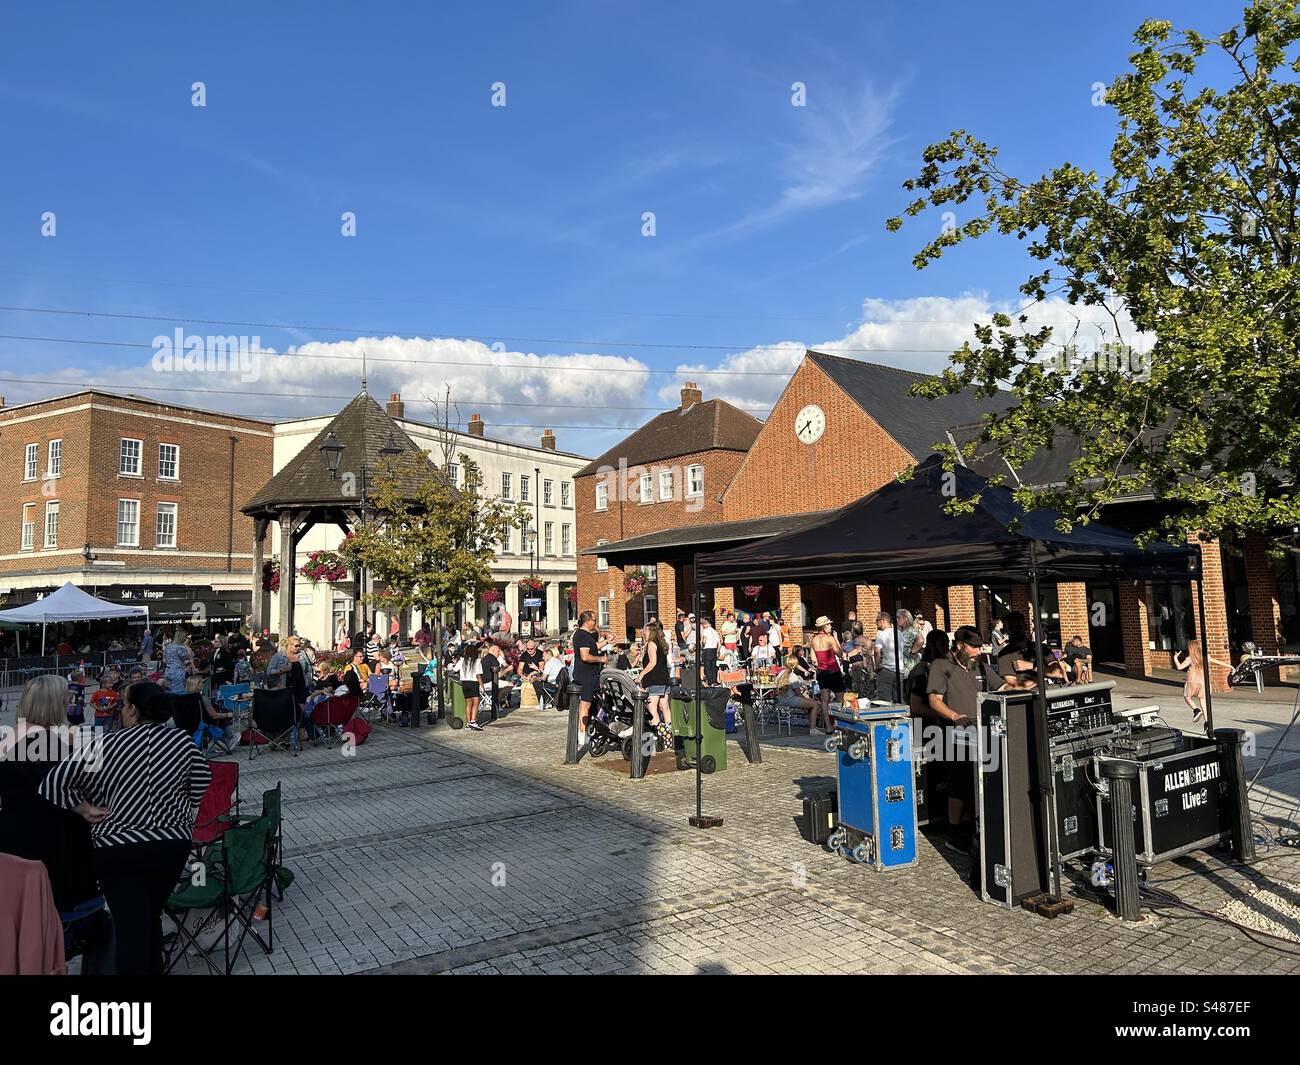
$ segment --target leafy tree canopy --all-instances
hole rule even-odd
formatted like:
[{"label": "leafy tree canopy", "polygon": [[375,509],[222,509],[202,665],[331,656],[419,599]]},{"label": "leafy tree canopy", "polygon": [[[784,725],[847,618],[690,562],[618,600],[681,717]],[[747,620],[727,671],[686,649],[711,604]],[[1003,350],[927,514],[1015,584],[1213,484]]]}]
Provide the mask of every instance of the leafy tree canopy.
[{"label": "leafy tree canopy", "polygon": [[[917,194],[904,212],[913,218],[934,207],[965,219],[926,244],[913,259],[921,270],[957,246],[994,232],[1024,241],[1030,257],[1042,265],[1020,286],[1027,308],[980,324],[941,375],[915,387],[916,394],[936,396],[971,388],[986,396],[1005,383],[1018,403],[990,417],[962,451],[997,449],[1019,471],[1039,448],[1066,441],[1079,448],[1063,485],[1016,489],[1022,504],[1054,507],[1088,522],[1105,504],[1134,493],[1153,492],[1167,515],[1148,535],[1218,534],[1228,529],[1271,531],[1299,526],[1300,404],[1300,266],[1297,262],[1296,200],[1300,177],[1299,0],[1254,0],[1238,25],[1211,35],[1150,20],[1137,29],[1130,68],[1104,92],[1118,124],[1106,174],[1066,163],[1030,181],[1003,172],[996,149],[960,129],[924,151],[922,168],[903,187]],[[1025,310],[1051,297],[1102,310],[1113,324],[1106,354],[1141,352],[1140,359],[1075,361],[1080,339],[1049,326],[1034,329]]]}]

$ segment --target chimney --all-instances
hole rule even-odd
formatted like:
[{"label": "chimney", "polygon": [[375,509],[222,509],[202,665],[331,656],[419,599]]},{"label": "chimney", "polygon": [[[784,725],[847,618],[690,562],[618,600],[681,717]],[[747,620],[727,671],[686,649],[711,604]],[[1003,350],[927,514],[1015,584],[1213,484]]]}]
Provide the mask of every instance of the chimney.
[{"label": "chimney", "polygon": [[386,406],[387,413],[391,418],[398,419],[404,418],[404,402],[402,401],[399,393],[391,393]]},{"label": "chimney", "polygon": [[694,405],[702,402],[702,392],[698,387],[695,382],[688,381],[684,383],[681,392],[681,409],[685,410]]},{"label": "chimney", "polygon": [[[540,444],[541,448],[549,450],[556,450],[556,439],[551,429],[546,429],[542,435]],[[2,404],[2,399],[0,399],[0,404]]]},{"label": "chimney", "polygon": [[484,437],[484,424],[480,414],[475,413],[470,416],[467,426],[468,433],[480,437]]}]

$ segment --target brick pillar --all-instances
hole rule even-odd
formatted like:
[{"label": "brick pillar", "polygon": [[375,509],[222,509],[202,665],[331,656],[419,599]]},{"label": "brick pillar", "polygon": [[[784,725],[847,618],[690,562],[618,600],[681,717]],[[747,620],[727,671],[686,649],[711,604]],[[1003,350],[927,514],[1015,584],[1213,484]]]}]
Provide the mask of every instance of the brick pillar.
[{"label": "brick pillar", "polygon": [[610,564],[606,575],[608,579],[608,595],[610,600],[609,615],[609,630],[617,641],[624,639],[627,631],[627,610],[628,596],[624,587],[625,575],[624,568]]},{"label": "brick pillar", "polygon": [[723,611],[734,611],[735,607],[734,600],[734,586],[718,586],[713,589],[713,602],[715,618],[721,615]]},{"label": "brick pillar", "polygon": [[1120,599],[1119,606],[1124,653],[1125,672],[1128,677],[1148,677],[1151,672],[1151,656],[1149,642],[1149,622],[1144,582],[1120,581],[1119,586]]},{"label": "brick pillar", "polygon": [[666,632],[671,636],[676,619],[676,612],[679,607],[677,599],[677,574],[676,565],[669,563],[659,563],[656,568],[657,572],[658,600],[659,618]]},{"label": "brick pillar", "polygon": [[871,585],[857,585],[853,590],[855,599],[857,615],[864,628],[864,633],[870,634],[875,632],[875,619],[881,609],[881,599],[879,586]]},{"label": "brick pillar", "polygon": [[[1221,546],[1215,539],[1193,539],[1189,542],[1200,543],[1201,548],[1206,618],[1204,622],[1209,653],[1216,663],[1206,663],[1206,674],[1215,693],[1229,691],[1227,678],[1232,666],[1218,663],[1230,663],[1231,657],[1229,646],[1227,617]],[[1193,584],[1193,612],[1200,615],[1195,585]],[[1198,639],[1202,620],[1198,615],[1196,619]]]},{"label": "brick pillar", "polygon": [[[948,607],[948,620],[952,630],[962,626],[976,626],[975,591],[973,586],[953,586],[948,589],[947,599]],[[988,638],[989,634],[985,632],[984,637]]]},{"label": "brick pillar", "polygon": [[[1260,655],[1276,655],[1280,653],[1281,610],[1277,592],[1276,576],[1268,552],[1270,542],[1266,537],[1254,535],[1245,538],[1244,557],[1248,588],[1248,598],[1251,621],[1251,637]],[[1279,671],[1274,667],[1262,672],[1265,683],[1275,684],[1280,682]]]},{"label": "brick pillar", "polygon": [[921,591],[920,613],[925,619],[931,622],[935,629],[947,631],[946,613],[946,596],[943,589],[924,587]]},{"label": "brick pillar", "polygon": [[1021,612],[1025,617],[1027,621],[1031,620],[1030,607],[1030,586],[1026,584],[1017,584],[1012,586],[1010,602],[1012,610]]},{"label": "brick pillar", "polygon": [[1057,584],[1062,647],[1066,646],[1071,638],[1076,635],[1082,636],[1086,644],[1089,639],[1089,604],[1087,598],[1086,584],[1079,582],[1063,582]]},{"label": "brick pillar", "polygon": [[793,647],[804,642],[806,628],[810,628],[815,618],[803,618],[801,609],[802,595],[800,586],[796,584],[780,584],[778,594],[778,604],[781,610],[786,647]]}]

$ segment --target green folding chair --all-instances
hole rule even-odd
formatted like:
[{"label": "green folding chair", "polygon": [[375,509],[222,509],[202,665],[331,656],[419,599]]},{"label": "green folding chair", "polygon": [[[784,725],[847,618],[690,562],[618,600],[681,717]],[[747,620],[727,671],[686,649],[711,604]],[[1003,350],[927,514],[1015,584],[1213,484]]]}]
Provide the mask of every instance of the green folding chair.
[{"label": "green folding chair", "polygon": [[277,900],[283,900],[284,889],[293,881],[293,873],[283,866],[282,799],[282,783],[278,781],[276,787],[263,792],[261,814],[256,817],[251,815],[242,815],[239,819],[239,823],[251,823],[262,817],[271,817],[273,826],[273,834],[275,873],[275,892]]},{"label": "green folding chair", "polygon": [[[230,975],[250,932],[265,954],[273,951],[273,917],[272,894],[275,860],[274,826],[271,816],[263,816],[249,823],[231,826],[205,853],[198,866],[204,874],[196,884],[194,874],[170,896],[164,908],[177,930],[165,960],[165,971],[170,972],[192,946],[198,951],[214,975]],[[220,921],[222,925],[221,942],[225,967],[215,961],[216,941],[204,948],[198,937]],[[254,914],[265,898],[267,939],[254,926]],[[189,923],[190,914],[203,914],[192,928]],[[232,931],[238,926],[238,936],[232,948]]]}]

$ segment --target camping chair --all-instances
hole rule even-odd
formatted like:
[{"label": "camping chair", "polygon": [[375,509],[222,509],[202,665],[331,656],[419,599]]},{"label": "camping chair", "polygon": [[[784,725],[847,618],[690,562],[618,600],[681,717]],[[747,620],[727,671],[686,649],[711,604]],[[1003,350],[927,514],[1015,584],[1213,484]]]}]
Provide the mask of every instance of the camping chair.
[{"label": "camping chair", "polygon": [[277,781],[276,787],[263,792],[261,814],[257,816],[241,815],[235,820],[242,824],[252,824],[260,818],[271,818],[276,899],[283,899],[283,887],[293,880],[291,875],[286,876],[282,883],[281,878],[284,872],[282,864],[283,835],[282,804],[282,783]]},{"label": "camping chair", "polygon": [[311,723],[318,731],[318,737],[323,736],[327,748],[331,748],[342,737],[341,729],[357,713],[358,701],[354,695],[346,695],[333,695],[316,703],[312,708],[310,716]]},{"label": "camping chair", "polygon": [[238,819],[239,795],[239,763],[233,762],[211,762],[211,780],[201,800],[195,824],[191,834],[191,859],[201,859],[204,851],[217,841]]},{"label": "camping chair", "polygon": [[[214,975],[230,975],[250,932],[265,954],[273,951],[273,897],[275,841],[272,817],[263,816],[248,824],[232,825],[209,850],[218,860],[198,866],[168,899],[164,909],[177,928],[165,961],[165,971],[170,972],[192,945],[198,951]],[[223,968],[213,959],[215,942],[205,949],[197,938],[218,920],[222,921]],[[266,906],[267,936],[265,941],[253,926],[254,916],[264,897]],[[188,923],[189,913],[207,911],[192,929]],[[232,952],[231,931],[237,924],[239,933]]]},{"label": "camping chair", "polygon": [[236,696],[248,693],[253,689],[250,681],[240,683],[228,683],[219,685],[217,701],[225,711],[237,713],[240,708],[240,703],[236,701]]},{"label": "camping chair", "polygon": [[196,746],[199,746],[201,738],[199,732],[204,719],[202,696],[198,693],[172,694],[172,720],[176,727],[184,732],[192,738]]},{"label": "camping chair", "polygon": [[367,679],[366,692],[369,704],[379,710],[381,716],[386,722],[393,715],[394,703],[389,687],[389,677],[381,674],[373,674]]},{"label": "camping chair", "polygon": [[292,690],[286,687],[275,689],[254,689],[251,716],[251,726],[255,734],[259,732],[267,738],[260,753],[256,741],[250,745],[250,759],[274,749],[290,752],[295,756],[298,752],[297,732],[298,714]]}]

